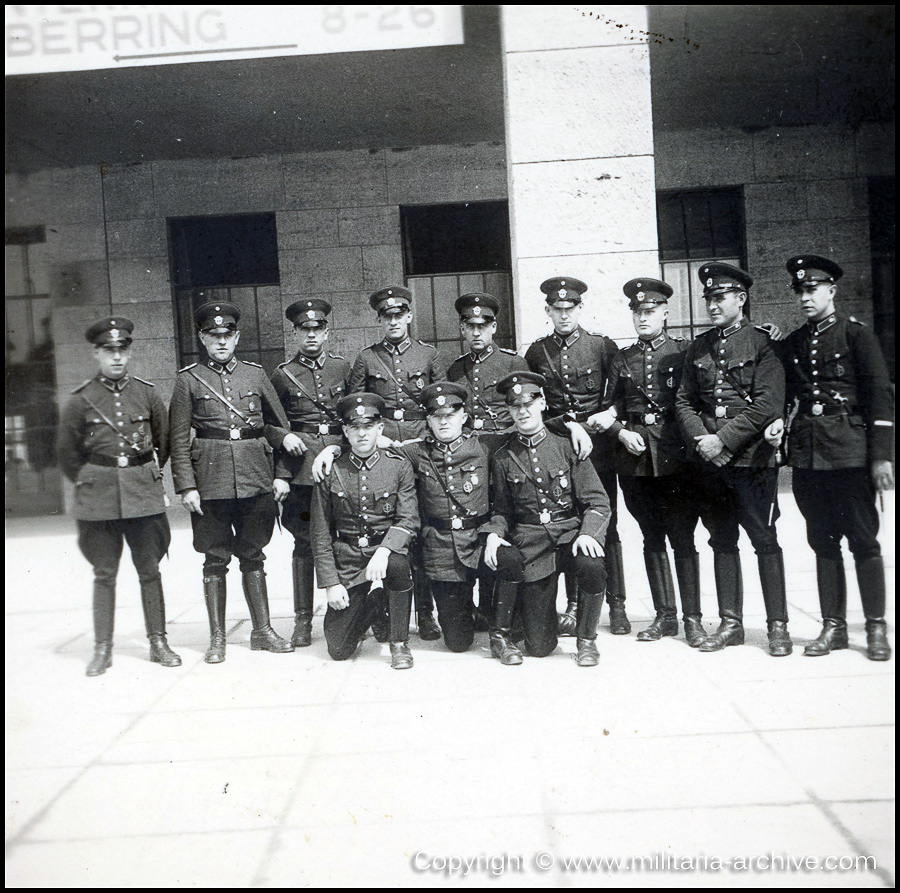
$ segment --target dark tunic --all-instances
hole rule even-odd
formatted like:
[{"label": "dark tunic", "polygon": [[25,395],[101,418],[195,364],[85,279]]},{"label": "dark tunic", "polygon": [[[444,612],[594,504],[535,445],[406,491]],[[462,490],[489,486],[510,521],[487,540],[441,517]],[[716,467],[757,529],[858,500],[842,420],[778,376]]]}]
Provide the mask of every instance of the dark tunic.
[{"label": "dark tunic", "polygon": [[446,376],[449,380],[460,384],[467,389],[466,407],[472,428],[477,432],[494,433],[512,429],[513,423],[505,399],[496,390],[496,383],[510,373],[529,369],[525,359],[514,352],[490,344],[480,355],[470,352],[458,357],[451,365]]}]

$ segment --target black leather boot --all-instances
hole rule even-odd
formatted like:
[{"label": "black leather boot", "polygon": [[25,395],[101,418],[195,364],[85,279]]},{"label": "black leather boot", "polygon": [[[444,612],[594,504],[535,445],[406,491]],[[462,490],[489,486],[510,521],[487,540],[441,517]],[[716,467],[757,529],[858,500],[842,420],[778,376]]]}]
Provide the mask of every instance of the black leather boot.
[{"label": "black leather boot", "polygon": [[744,632],[742,624],[742,614],[743,592],[740,554],[716,552],[714,556],[714,567],[720,617],[720,623],[716,632],[704,639],[699,646],[699,650],[705,652],[719,651],[730,645],[742,645],[744,641]]},{"label": "black leather boot", "polygon": [[557,635],[563,637],[576,636],[578,593],[577,580],[574,573],[564,575],[567,602],[565,612],[557,615],[558,619]]},{"label": "black leather boot", "polygon": [[101,675],[112,665],[112,652],[115,600],[115,582],[95,579],[93,591],[93,611],[95,642],[93,658],[86,669],[86,675],[91,677]]},{"label": "black leather boot", "polygon": [[292,644],[279,636],[271,626],[270,621],[265,574],[264,570],[256,570],[242,574],[243,587],[251,617],[253,629],[251,633],[250,644],[251,650],[261,650],[277,653],[288,653],[294,650]]},{"label": "black leather boot", "polygon": [[494,591],[494,614],[490,637],[491,657],[500,660],[501,664],[509,666],[522,664],[523,658],[521,651],[513,642],[511,636],[512,619],[518,591],[518,583],[506,582],[497,579]]},{"label": "black leather boot", "polygon": [[203,577],[204,596],[207,609],[210,628],[210,643],[204,657],[205,662],[212,664],[223,662],[225,658],[226,643],[225,622],[226,594],[226,582],[224,577]]},{"label": "black leather boot", "polygon": [[654,621],[646,628],[637,634],[637,641],[657,641],[663,637],[677,636],[679,630],[674,588],[667,552],[645,552],[644,557],[652,599],[656,613]]},{"label": "black leather boot", "polygon": [[856,571],[864,615],[868,619],[880,619],[884,617],[886,605],[886,594],[883,557],[877,555],[856,563]]},{"label": "black leather boot", "polygon": [[886,661],[890,659],[892,651],[887,638],[887,630],[886,621],[882,618],[867,618],[865,625],[867,640],[867,657],[874,661]]},{"label": "black leather boot", "polygon": [[576,664],[580,667],[592,667],[598,665],[600,657],[596,644],[596,637],[605,594],[603,591],[596,593],[585,593],[579,589],[578,619],[577,628],[577,647]]},{"label": "black leather boot", "polygon": [[688,645],[693,648],[698,648],[706,636],[702,622],[700,598],[699,565],[699,555],[695,553],[689,556],[675,559],[675,566],[682,608],[685,639]]},{"label": "black leather boot", "polygon": [[783,553],[779,550],[778,552],[758,555],[758,564],[762,590],[767,616],[769,652],[772,656],[786,656],[792,654],[792,643],[787,626],[788,621]]},{"label": "black leather boot", "polygon": [[181,658],[169,648],[166,637],[164,597],[161,580],[158,576],[155,580],[141,581],[141,597],[146,630],[150,644],[150,661],[159,663],[165,667],[176,667],[182,664]]},{"label": "black leather boot", "polygon": [[416,609],[417,626],[419,637],[425,641],[435,641],[441,639],[441,631],[434,617],[434,605],[429,581],[423,570],[417,568],[413,570],[414,594]]},{"label": "black leather boot", "polygon": [[398,592],[385,589],[389,609],[390,645],[391,653],[391,667],[395,669],[405,669],[413,667],[413,657],[408,645],[410,617],[410,603],[412,593],[408,590]]},{"label": "black leather boot", "polygon": [[846,581],[843,561],[817,557],[816,562],[818,591],[823,620],[823,627],[818,637],[804,647],[804,656],[824,656],[835,650],[843,650],[849,647],[848,632],[846,618]]},{"label": "black leather boot", "polygon": [[479,577],[478,584],[479,595],[478,596],[478,605],[475,609],[474,614],[474,627],[476,632],[482,632],[489,631],[492,625],[492,620],[494,612],[493,603],[493,594],[494,584],[488,585],[488,581],[483,577]]},{"label": "black leather boot", "polygon": [[390,638],[390,631],[387,598],[383,587],[377,587],[369,592],[368,597],[371,604],[372,619],[371,626],[373,635],[377,642],[382,643],[388,642]]},{"label": "black leather boot", "polygon": [[292,561],[293,596],[294,601],[295,623],[291,643],[295,647],[307,647],[311,645],[311,627],[313,614],[314,592],[314,567],[312,559],[293,556]]},{"label": "black leather boot", "polygon": [[624,570],[621,541],[609,545],[606,556],[607,582],[607,598],[609,606],[610,632],[615,635],[628,635],[631,631],[631,625],[627,617],[625,609],[625,593]]}]

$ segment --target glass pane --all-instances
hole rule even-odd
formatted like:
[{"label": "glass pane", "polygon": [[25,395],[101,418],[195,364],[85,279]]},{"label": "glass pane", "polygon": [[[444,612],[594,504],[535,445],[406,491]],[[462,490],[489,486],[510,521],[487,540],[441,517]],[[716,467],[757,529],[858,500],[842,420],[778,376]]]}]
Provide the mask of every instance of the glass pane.
[{"label": "glass pane", "polygon": [[407,278],[407,287],[412,291],[414,298],[414,315],[413,330],[419,340],[428,341],[433,341],[435,337],[432,290],[430,277]]},{"label": "glass pane", "polygon": [[687,256],[687,246],[683,221],[680,193],[674,194],[659,194],[657,200],[657,217],[660,255],[663,260],[681,258]]},{"label": "glass pane", "polygon": [[436,338],[443,339],[458,338],[458,315],[455,310],[454,303],[459,294],[458,285],[458,280],[456,276],[435,277],[433,283]]},{"label": "glass pane", "polygon": [[673,294],[669,301],[669,307],[668,328],[691,324],[689,270],[687,262],[678,262],[662,264],[663,278],[673,289]]},{"label": "glass pane", "polygon": [[28,312],[28,302],[24,300],[6,301],[6,357],[8,363],[24,363],[27,358],[30,348],[31,327],[29,323]]},{"label": "glass pane", "polygon": [[709,214],[712,237],[711,254],[721,260],[730,255],[738,258],[742,253],[743,246],[742,241],[743,222],[742,217],[742,197],[737,190],[709,194]]},{"label": "glass pane", "polygon": [[480,273],[459,274],[459,295],[474,292],[486,291],[484,280],[484,275]]},{"label": "glass pane", "polygon": [[712,233],[709,209],[709,196],[705,193],[688,193],[683,196],[682,203],[688,248],[687,258],[703,257],[707,258],[714,254]]},{"label": "glass pane", "polygon": [[5,296],[11,296],[23,295],[27,293],[24,259],[25,246],[17,245],[7,245],[5,249],[6,274],[5,287]]},{"label": "glass pane", "polygon": [[[229,300],[238,306],[241,312],[239,323],[240,334],[240,347],[243,351],[259,349],[259,322],[257,317],[256,292],[254,288],[233,288],[228,290],[231,294],[222,300]],[[257,361],[254,357],[248,356],[245,358]]]}]

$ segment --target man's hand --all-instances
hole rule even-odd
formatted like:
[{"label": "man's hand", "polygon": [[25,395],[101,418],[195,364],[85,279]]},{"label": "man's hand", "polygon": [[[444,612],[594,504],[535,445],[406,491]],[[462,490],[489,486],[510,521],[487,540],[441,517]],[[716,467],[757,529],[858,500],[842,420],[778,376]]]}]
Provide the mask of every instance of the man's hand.
[{"label": "man's hand", "polygon": [[399,444],[399,441],[395,441],[383,434],[380,434],[376,440],[376,445],[379,450],[386,450]]},{"label": "man's hand", "polygon": [[758,326],[761,330],[765,331],[772,341],[783,341],[787,336],[782,332],[778,326],[771,322],[767,322]]},{"label": "man's hand", "polygon": [[891,462],[887,460],[879,460],[872,463],[871,473],[873,484],[878,491],[882,491],[890,488],[893,484],[893,479]]},{"label": "man's hand", "polygon": [[785,427],[783,419],[779,418],[774,420],[766,429],[764,435],[765,441],[774,448],[780,447],[783,440]]},{"label": "man's hand", "polygon": [[307,448],[297,434],[292,432],[287,434],[282,442],[282,448],[292,456],[302,456]]},{"label": "man's hand", "polygon": [[587,459],[593,449],[593,442],[589,434],[582,425],[574,421],[565,423],[570,433],[571,443],[580,461],[581,460]]},{"label": "man's hand", "polygon": [[621,443],[626,447],[627,451],[633,455],[638,456],[646,450],[646,444],[642,436],[639,433],[623,429],[619,433],[618,438]]},{"label": "man's hand", "polygon": [[381,581],[385,579],[390,551],[387,547],[379,546],[370,560],[366,568],[365,575],[366,580],[370,582]]},{"label": "man's hand", "polygon": [[724,444],[716,434],[706,434],[708,435],[697,436],[694,438],[696,442],[695,446],[697,451],[702,458],[707,461],[711,461],[721,454],[724,449]]},{"label": "man's hand", "polygon": [[718,467],[723,467],[729,463],[733,457],[731,451],[724,447],[723,450],[712,461],[713,464]]},{"label": "man's hand", "polygon": [[182,504],[189,512],[203,515],[199,491],[196,489],[191,489],[181,493],[181,498]]},{"label": "man's hand", "polygon": [[340,447],[336,445],[326,447],[317,455],[312,464],[311,473],[314,481],[319,483],[325,480],[330,474],[332,465],[334,460],[340,453]]},{"label": "man's hand", "polygon": [[338,610],[343,610],[349,606],[349,595],[346,587],[339,583],[326,588],[326,595],[329,607]]},{"label": "man's hand", "polygon": [[577,537],[572,546],[572,553],[574,557],[580,553],[593,558],[602,558],[604,555],[604,550],[600,543],[593,537],[588,535],[582,534]]},{"label": "man's hand", "polygon": [[277,504],[282,504],[290,493],[290,486],[289,482],[280,478],[276,478],[273,482],[274,497]]},{"label": "man's hand", "polygon": [[495,533],[490,533],[487,538],[485,547],[484,558],[485,562],[490,569],[496,571],[497,567],[497,555],[498,549],[502,546],[512,546],[509,542]]},{"label": "man's hand", "polygon": [[602,412],[595,413],[587,418],[585,426],[589,431],[600,432],[606,432],[616,420],[617,414],[615,407],[611,406],[610,408]]}]

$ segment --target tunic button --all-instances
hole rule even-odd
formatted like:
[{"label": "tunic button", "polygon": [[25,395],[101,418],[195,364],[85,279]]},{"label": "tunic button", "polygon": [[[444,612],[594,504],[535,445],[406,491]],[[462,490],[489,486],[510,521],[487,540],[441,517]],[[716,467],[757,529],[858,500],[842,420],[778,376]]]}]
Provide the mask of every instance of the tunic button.
[{"label": "tunic button", "polygon": [[812,355],[816,355],[818,351],[815,349],[814,349],[811,351]]},{"label": "tunic button", "polygon": [[124,426],[124,422],[121,422],[121,421],[117,423],[119,427]]},{"label": "tunic button", "polygon": [[121,402],[117,401],[115,402],[115,406],[121,406]]},{"label": "tunic button", "polygon": [[716,393],[722,393],[722,389],[718,389],[717,388]]},{"label": "tunic button", "polygon": [[121,412],[117,412],[116,415],[120,417],[124,414]]},{"label": "tunic button", "polygon": [[542,483],[542,479],[541,477],[537,477],[536,480],[538,483]]},{"label": "tunic button", "polygon": [[231,392],[231,389],[230,388],[226,388],[226,392],[229,393]]},{"label": "tunic button", "polygon": [[236,428],[236,424],[232,424],[231,427],[232,429]]},{"label": "tunic button", "polygon": [[817,338],[811,341],[812,345],[816,345],[819,343]]},{"label": "tunic button", "polygon": [[546,503],[546,499],[545,498],[541,498],[541,503]]},{"label": "tunic button", "polygon": [[813,376],[818,375],[818,370],[813,370],[812,373]]},{"label": "tunic button", "polygon": [[820,393],[820,391],[816,389],[816,390],[813,391],[814,395],[819,395]]}]

